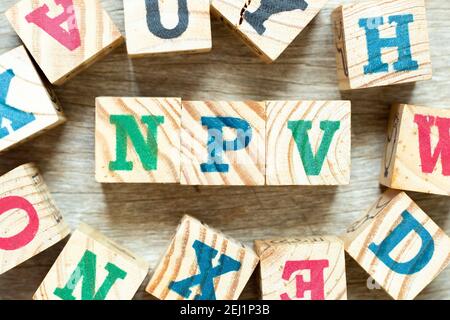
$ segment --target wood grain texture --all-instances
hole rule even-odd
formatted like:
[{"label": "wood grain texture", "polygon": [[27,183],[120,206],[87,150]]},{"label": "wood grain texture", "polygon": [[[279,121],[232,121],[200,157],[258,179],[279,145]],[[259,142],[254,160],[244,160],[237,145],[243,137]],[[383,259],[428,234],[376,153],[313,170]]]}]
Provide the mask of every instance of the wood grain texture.
[{"label": "wood grain texture", "polygon": [[[55,288],[65,288],[68,282],[75,286],[71,295],[77,300],[84,300],[81,293],[83,281],[89,282],[93,275],[89,273],[82,273],[86,271],[78,267],[79,263],[82,259],[86,251],[88,251],[95,255],[95,292],[97,292],[104,282],[110,272],[106,267],[108,264],[112,264],[126,273],[122,279],[118,279],[112,284],[111,288],[106,294],[105,300],[131,300],[148,273],[148,263],[142,258],[138,256],[104,236],[96,230],[85,224],[81,224],[78,229],[74,231],[66,245],[34,295],[32,299],[39,300],[61,300],[60,297],[54,294]],[[70,282],[71,277],[75,272],[77,281]]]},{"label": "wood grain texture", "polygon": [[[187,29],[180,35],[174,38],[164,39],[151,32],[147,24],[147,12],[145,0],[124,0],[124,16],[126,36],[126,41],[128,54],[132,57],[141,57],[165,54],[196,53],[207,52],[211,50],[212,46],[211,25],[209,0],[187,0],[188,22]],[[158,0],[160,15],[160,21],[163,27],[172,30],[181,24],[179,14],[179,1],[175,0]]]},{"label": "wood grain texture", "polygon": [[[388,189],[367,212],[364,216],[349,227],[343,237],[345,249],[394,299],[405,300],[413,299],[450,263],[450,239],[417,205],[404,192]],[[433,253],[429,261],[419,270],[411,274],[403,274],[395,271],[389,267],[368,248],[371,243],[378,245],[405,219],[401,216],[406,209],[414,219],[419,222],[432,237],[434,242]],[[394,261],[405,263],[411,261],[420,252],[424,244],[422,238],[417,236],[415,232],[410,232],[389,254]],[[421,264],[421,258],[416,262]],[[433,249],[426,247],[428,251]]]},{"label": "wood grain texture", "polygon": [[[320,281],[319,277],[312,280],[312,271],[306,267],[300,268],[296,270],[290,275],[288,281],[284,277],[284,272],[289,273],[287,263],[306,262],[316,262],[320,260],[327,262],[327,266],[322,270],[323,288],[323,295],[325,300],[347,300],[347,293],[345,263],[345,253],[343,243],[338,237],[330,236],[322,236],[318,237],[312,237],[270,240],[259,240],[255,241],[255,250],[260,258],[260,275],[262,300],[278,300],[285,295],[292,300],[314,300],[312,294],[312,290],[321,294],[322,289],[321,285],[316,284]],[[306,285],[297,285],[297,277],[303,277],[299,282],[312,283],[312,289]],[[305,291],[300,299],[297,295],[297,291],[298,287],[300,292],[304,287]]]},{"label": "wood grain texture", "polygon": [[[266,122],[265,103],[253,101],[183,101],[181,145],[181,183],[189,185],[264,185],[265,181],[265,128]],[[202,125],[202,117],[225,117],[238,118],[247,122],[251,128],[249,132],[238,129],[233,129],[226,126],[222,131],[217,129]],[[212,150],[224,149],[222,145],[217,146],[213,143],[209,143],[210,136],[219,141],[221,137],[224,142],[232,142],[236,140],[238,144],[234,146],[237,150],[223,151],[222,156],[216,155],[219,159],[213,159],[215,154]],[[218,163],[222,161],[229,168],[223,172],[215,171],[210,173],[202,170],[201,165],[205,163]],[[244,147],[247,137],[249,141],[248,147]]]},{"label": "wood grain texture", "polygon": [[[332,15],[335,35],[337,68],[339,87],[343,90],[356,89],[405,83],[431,79],[432,73],[426,11],[424,0],[385,0],[383,1],[363,1],[341,6],[335,9]],[[384,23],[378,27],[380,38],[397,38],[397,24],[388,22],[389,16],[412,14],[414,21],[408,24],[410,47],[412,58],[418,65],[417,70],[403,71],[395,71],[392,65],[399,60],[398,48],[384,48],[381,52],[381,59],[383,63],[389,64],[389,72],[365,73],[364,68],[369,62],[367,38],[365,28],[359,26],[360,19],[370,18],[374,28],[382,20],[376,20],[382,17]]]},{"label": "wood grain texture", "polygon": [[[410,85],[378,88],[340,93],[337,87],[335,49],[330,14],[338,5],[355,1],[329,0],[328,4],[273,65],[266,65],[217,20],[213,24],[214,48],[210,54],[133,60],[128,60],[124,46],[56,90],[69,122],[2,155],[0,159],[0,172],[4,173],[32,159],[38,164],[56,202],[68,223],[74,229],[83,220],[110,238],[124,244],[150,262],[151,270],[155,268],[183,214],[190,214],[250,246],[257,239],[333,234],[340,234],[374,202],[382,191],[379,186],[379,175],[385,142],[390,106],[395,101],[433,107],[450,107],[450,32],[450,2],[441,0],[427,0],[427,8],[434,75],[433,80]],[[352,168],[350,185],[326,187],[202,187],[154,184],[101,185],[95,181],[94,131],[96,96],[177,96],[187,100],[300,100],[352,100]],[[29,298],[33,295],[64,246],[62,242],[0,276],[0,299]],[[352,258],[346,260],[348,299],[390,299],[384,290],[369,290],[367,286],[368,275]],[[450,197],[411,193],[411,197],[446,233],[450,233]],[[420,295],[417,299],[450,299],[450,268],[446,268]],[[0,14],[0,45],[2,53],[19,46],[19,40],[4,16]],[[121,0],[103,0],[102,4],[123,32],[123,5]],[[255,274],[240,297],[244,299],[259,299],[258,280]],[[16,0],[2,0],[0,4],[0,13],[12,6]],[[152,299],[142,285],[135,299]]]},{"label": "wood grain texture", "polygon": [[[5,14],[10,23],[50,82],[56,85],[60,85],[89,66],[97,60],[103,57],[122,43],[123,39],[119,31],[101,5],[100,0],[72,0],[73,5],[65,11],[63,7],[55,4],[55,0],[21,0],[9,9]],[[25,17],[32,12],[45,5],[48,9],[48,16],[52,18],[64,13],[71,14],[71,19],[61,24],[63,30],[79,29],[80,45],[69,49],[34,23],[29,23]]]},{"label": "wood grain texture", "polygon": [[[16,168],[4,175],[0,177],[0,199],[2,202],[2,206],[0,214],[1,242],[0,254],[0,275],[52,246],[66,237],[71,232],[51,197],[50,193],[42,177],[37,168],[34,164],[30,163]],[[18,201],[27,201],[33,208],[34,212]],[[6,201],[12,205],[5,212]],[[9,247],[7,242],[14,242],[14,247]],[[37,229],[35,231],[34,227],[28,228],[31,225],[35,225],[36,222]],[[16,236],[20,237],[9,241],[8,239]],[[37,221],[32,217],[35,212],[37,217]]]},{"label": "wood grain texture", "polygon": [[[97,97],[96,102],[96,181],[101,182],[156,183],[180,183],[180,160],[181,112],[181,100],[177,98],[150,98],[108,97]],[[146,170],[134,146],[127,135],[127,161],[131,161],[133,165],[131,170],[111,170],[110,163],[118,160],[117,144],[116,140],[119,123],[115,125],[110,122],[111,115],[132,116],[138,127],[143,138],[147,143],[146,147],[150,150],[153,148],[149,146],[151,138],[156,141],[156,169]],[[163,122],[156,127],[156,137],[151,134],[149,127],[143,121],[143,117],[149,116],[164,117]]]},{"label": "wood grain texture", "polygon": [[[422,107],[410,105],[394,105],[391,110],[391,114],[389,122],[386,146],[380,177],[380,183],[390,188],[444,195],[450,195],[450,175],[444,169],[444,163],[450,161],[450,152],[445,146],[450,144],[448,133],[448,128],[442,120],[442,124],[436,119],[440,118],[450,120],[450,110],[446,109]],[[425,116],[424,122],[416,122],[416,116]],[[428,132],[426,123],[431,124]],[[419,124],[423,135],[419,134]],[[432,159],[436,160],[435,165]],[[421,151],[424,155],[422,159]],[[428,144],[427,137],[430,139]]]},{"label": "wood grain texture", "polygon": [[[266,114],[267,118],[266,129],[266,185],[335,185],[346,184],[350,183],[351,153],[351,101],[267,101],[266,106]],[[339,122],[339,128],[333,132],[328,149],[319,173],[313,172],[308,173],[305,167],[312,164],[307,162],[304,164],[300,155],[299,148],[305,153],[302,147],[298,146],[294,138],[294,130],[288,128],[289,121],[311,121],[311,129],[307,132],[312,154],[317,159],[325,134],[321,127],[322,121],[330,121]]]},{"label": "wood grain texture", "polygon": [[[1,130],[8,130],[8,134],[0,139],[0,152],[7,150],[16,145],[32,138],[66,121],[58,101],[52,89],[47,89],[46,82],[42,81],[32,62],[23,46],[18,47],[5,53],[0,56],[0,74],[4,75],[6,79],[8,74],[11,76],[6,97],[2,97],[2,104],[27,113],[32,113],[34,119],[30,122],[19,128],[15,128],[16,122],[21,122],[16,117],[11,115],[0,113],[0,126]],[[5,121],[9,121],[11,126],[9,129],[5,127]],[[5,90],[6,82],[2,86],[2,90]]]},{"label": "wood grain texture", "polygon": [[[194,286],[190,288],[190,293],[188,298],[182,296],[168,287],[174,281],[180,281],[196,275],[201,274],[197,254],[193,247],[194,243],[198,241],[217,251],[217,256],[211,261],[213,268],[217,266],[214,263],[221,260],[220,256],[225,255],[239,262],[240,266],[238,270],[228,272],[213,279],[214,285],[215,296],[217,300],[237,300],[256,267],[259,260],[254,251],[194,218],[189,216],[184,216],[169,247],[161,259],[160,263],[156,268],[146,289],[146,291],[161,300],[193,300],[197,295],[206,294],[201,289],[200,285]],[[206,277],[202,283],[206,286]],[[206,254],[205,250],[201,250],[202,254]]]},{"label": "wood grain texture", "polygon": [[[212,0],[211,4],[214,13],[222,18],[226,24],[239,34],[248,45],[266,62],[274,62],[281,54],[321,10],[328,0],[300,1],[282,1],[285,5],[289,6],[291,10],[275,13],[271,15],[265,20],[265,13],[271,12],[271,7],[274,8],[277,1],[257,0]],[[252,13],[255,14],[253,19],[249,20]],[[256,11],[262,7],[262,12]],[[296,4],[300,7],[293,6]],[[305,8],[301,7],[305,4]],[[256,21],[251,23],[248,21]]]}]

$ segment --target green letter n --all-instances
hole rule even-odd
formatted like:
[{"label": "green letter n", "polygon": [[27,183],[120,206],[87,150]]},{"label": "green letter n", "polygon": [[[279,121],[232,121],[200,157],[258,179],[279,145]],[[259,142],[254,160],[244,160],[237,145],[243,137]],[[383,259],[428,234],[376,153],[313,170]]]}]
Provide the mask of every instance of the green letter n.
[{"label": "green letter n", "polygon": [[321,121],[320,127],[324,132],[321,144],[320,145],[315,156],[314,155],[308,135],[308,131],[312,128],[312,121],[305,121],[303,120],[299,121],[288,121],[288,127],[292,132],[295,141],[302,160],[305,171],[308,176],[319,176],[326,156],[329,150],[333,138],[336,132],[340,127],[340,121]]},{"label": "green letter n", "polygon": [[157,165],[158,146],[157,139],[157,129],[159,125],[164,123],[164,116],[143,116],[141,121],[148,126],[147,140],[145,139],[141,132],[135,119],[132,115],[110,115],[110,122],[116,126],[116,160],[109,163],[109,169],[112,171],[131,171],[133,168],[133,161],[127,161],[127,137],[129,137],[136,151],[145,170],[157,170]]},{"label": "green letter n", "polygon": [[105,269],[108,273],[104,281],[101,285],[97,292],[95,292],[96,276],[96,255],[87,249],[77,267],[66,284],[64,288],[57,288],[54,290],[54,294],[63,300],[76,300],[73,293],[78,283],[82,280],[81,296],[81,300],[105,300],[108,293],[114,284],[119,279],[123,279],[126,277],[127,273],[112,263],[107,263]]}]

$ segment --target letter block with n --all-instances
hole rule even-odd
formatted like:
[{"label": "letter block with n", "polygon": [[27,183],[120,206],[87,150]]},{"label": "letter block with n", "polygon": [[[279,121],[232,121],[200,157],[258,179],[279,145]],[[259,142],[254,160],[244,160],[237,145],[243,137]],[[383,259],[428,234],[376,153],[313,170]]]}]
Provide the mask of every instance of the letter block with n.
[{"label": "letter block with n", "polygon": [[123,42],[123,38],[117,28],[101,5],[100,0],[21,0],[4,13],[10,23],[51,84],[61,85],[71,77],[107,54]]},{"label": "letter block with n", "polygon": [[177,98],[132,98],[98,97],[96,101],[96,178],[98,182],[159,183],[180,183],[180,138],[181,116],[181,100]]},{"label": "letter block with n", "polygon": [[123,0],[124,8],[126,39],[128,54],[132,57],[137,57],[179,53],[198,53],[211,51],[212,45],[212,41],[210,15],[210,0]]},{"label": "letter block with n", "polygon": [[350,182],[350,165],[351,159],[350,155],[351,139],[351,106],[350,101],[266,101],[266,108],[267,121],[266,128],[266,147],[267,151],[266,168],[266,185],[344,185]]},{"label": "letter block with n", "polygon": [[115,243],[87,225],[82,224],[73,234],[33,297],[36,300],[131,300],[139,288],[148,273],[148,263],[141,258]]},{"label": "letter block with n", "polygon": [[346,250],[376,282],[382,286],[390,296],[398,300],[412,300],[447,266],[450,260],[450,239],[404,192],[388,189],[378,200],[360,219],[351,225],[342,237]]},{"label": "letter block with n", "polygon": [[155,271],[145,291],[162,300],[174,300],[178,299],[189,300],[237,300],[253,272],[259,260],[253,250],[232,239],[189,216],[184,216],[175,235]]},{"label": "letter block with n", "polygon": [[37,167],[33,164],[29,163],[16,168],[0,177],[0,258],[2,262],[0,266],[0,275],[59,242],[69,234],[70,230],[52,199],[51,195]]},{"label": "letter block with n", "polygon": [[255,240],[255,248],[260,260],[260,286],[263,300],[347,300],[347,294],[344,247],[342,242],[339,238],[330,236],[319,236],[315,237],[294,238],[271,240]]},{"label": "letter block with n", "polygon": [[405,83],[431,79],[432,73],[425,5],[425,0],[387,0],[375,1],[361,1],[357,3],[340,6],[333,12],[332,17],[335,32],[336,54],[339,85],[341,90],[348,90]]},{"label": "letter block with n", "polygon": [[307,26],[326,4],[328,0],[219,0],[211,0],[211,6],[213,12],[233,30],[238,33],[252,50],[265,61],[270,63],[276,60],[303,30]]},{"label": "letter block with n", "polygon": [[450,195],[450,110],[409,105],[394,105],[391,110],[385,152],[382,163],[380,178],[381,184],[397,189],[444,195]]}]

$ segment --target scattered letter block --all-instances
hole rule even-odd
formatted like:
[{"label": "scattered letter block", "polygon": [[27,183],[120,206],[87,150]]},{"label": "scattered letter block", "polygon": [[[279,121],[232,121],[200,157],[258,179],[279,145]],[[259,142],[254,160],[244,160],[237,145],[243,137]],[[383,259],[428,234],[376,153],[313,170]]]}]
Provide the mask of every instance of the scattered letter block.
[{"label": "scattered letter block", "polygon": [[34,164],[25,164],[0,177],[0,275],[50,247],[66,237],[71,232],[56,207],[44,182],[42,177]]},{"label": "scattered letter block", "polygon": [[22,0],[7,11],[5,15],[50,82],[56,85],[60,85],[73,75],[87,67],[95,61],[108,53],[123,42],[122,36],[107,14],[102,8],[99,0]]},{"label": "scattered letter block", "polygon": [[448,264],[450,260],[450,239],[411,199],[403,192],[388,189],[368,211],[365,215],[351,226],[343,237],[346,251],[395,299],[407,300],[414,299]]},{"label": "scattered letter block", "polygon": [[36,300],[131,300],[148,273],[148,264],[144,260],[118,245],[87,225],[82,225],[73,234],[33,297]]},{"label": "scattered letter block", "polygon": [[267,162],[266,167],[266,185],[337,185],[348,184],[350,180],[351,146],[351,101],[267,101],[266,106],[267,113],[266,136]]},{"label": "scattered letter block", "polygon": [[0,153],[15,145],[42,133],[47,130],[64,122],[65,120],[57,100],[52,91],[48,91],[38,74],[31,61],[24,47],[20,46],[0,56]]},{"label": "scattered letter block", "polygon": [[180,183],[180,141],[181,119],[181,100],[177,98],[125,98],[101,97],[96,99],[96,181],[101,182],[136,182]]},{"label": "scattered letter block", "polygon": [[210,13],[210,0],[124,0],[124,7],[126,38],[128,54],[133,57],[139,57],[149,55],[172,53],[194,53],[210,51],[212,47]]},{"label": "scattered letter block", "polygon": [[335,33],[337,67],[340,90],[345,90],[390,85],[431,79],[432,73],[425,5],[424,0],[380,0],[375,1],[364,1],[339,7],[332,14]]},{"label": "scattered letter block", "polygon": [[394,105],[391,111],[385,154],[380,179],[380,183],[394,189],[406,190],[446,195],[450,195],[450,109],[441,109],[421,107],[410,105]]},{"label": "scattered letter block", "polygon": [[265,181],[265,107],[264,103],[252,101],[242,102],[187,101],[183,101],[182,120],[181,147],[182,168],[181,183],[191,185],[264,185]]},{"label": "scattered letter block", "polygon": [[174,238],[147,286],[147,292],[162,300],[173,300],[177,299],[190,300],[237,300],[253,272],[259,260],[255,253],[250,249],[203,224],[199,221],[186,215],[182,220]]},{"label": "scattered letter block", "polygon": [[320,11],[328,0],[254,0],[250,1],[246,0],[211,0],[213,12],[221,18],[232,30],[236,31],[251,48],[266,62],[274,62],[281,54]]},{"label": "scattered letter block", "polygon": [[254,241],[256,252],[260,258],[261,290],[263,300],[347,300],[344,246],[338,237],[307,237],[309,238]]}]

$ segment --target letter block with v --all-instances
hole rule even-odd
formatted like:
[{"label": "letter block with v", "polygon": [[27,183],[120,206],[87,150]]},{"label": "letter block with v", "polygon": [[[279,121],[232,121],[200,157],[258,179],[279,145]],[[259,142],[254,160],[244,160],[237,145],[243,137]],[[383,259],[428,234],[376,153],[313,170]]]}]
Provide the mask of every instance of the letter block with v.
[{"label": "letter block with v", "polygon": [[319,12],[328,0],[261,0],[257,1],[241,0],[212,0],[211,5],[214,13],[246,40],[245,41],[265,62],[274,62]]},{"label": "letter block with v", "polygon": [[209,0],[128,0],[124,2],[124,7],[126,38],[128,53],[131,57],[138,57],[174,53],[197,53],[210,51],[212,47],[212,41],[210,19],[210,4]]},{"label": "letter block with v", "polygon": [[388,134],[380,181],[384,185],[397,189],[445,195],[450,195],[450,110],[416,106],[412,105],[393,105],[388,128]]},{"label": "letter block with v", "polygon": [[2,235],[0,239],[0,258],[2,262],[0,266],[0,275],[29,259],[65,238],[70,232],[61,215],[55,205],[41,175],[34,164],[25,164],[0,177],[0,231]]},{"label": "letter block with v", "polygon": [[98,182],[161,183],[175,183],[180,182],[180,139],[181,117],[181,98],[131,98],[97,97],[96,102],[96,178]]},{"label": "letter block with v", "polygon": [[9,21],[50,82],[56,85],[60,85],[77,72],[91,64],[99,58],[105,55],[123,42],[122,36],[102,7],[99,0],[21,0],[5,13]]},{"label": "letter block with v", "polygon": [[332,16],[335,32],[336,54],[339,85],[341,90],[357,89],[413,82],[431,79],[432,73],[425,4],[425,0],[373,0],[371,1],[362,1],[343,5],[334,10]]},{"label": "letter block with v", "polygon": [[73,234],[33,297],[36,300],[131,300],[147,274],[148,268],[147,262],[126,249],[115,243],[87,225],[82,224]]},{"label": "letter block with v", "polygon": [[403,192],[392,190],[388,190],[367,213],[342,236],[346,250],[373,278],[379,284],[395,299],[402,300],[414,299],[448,264],[450,260],[450,238]]},{"label": "letter block with v", "polygon": [[236,300],[239,296],[254,270],[258,262],[256,254],[250,249],[195,219],[186,215],[182,220],[177,232],[148,285],[146,291],[159,299],[166,300],[184,299],[189,300]]},{"label": "letter block with v", "polygon": [[350,179],[350,146],[351,142],[350,107],[350,101],[267,101],[266,106],[267,111],[266,140],[267,151],[266,180],[267,185],[337,185],[348,184]]}]

